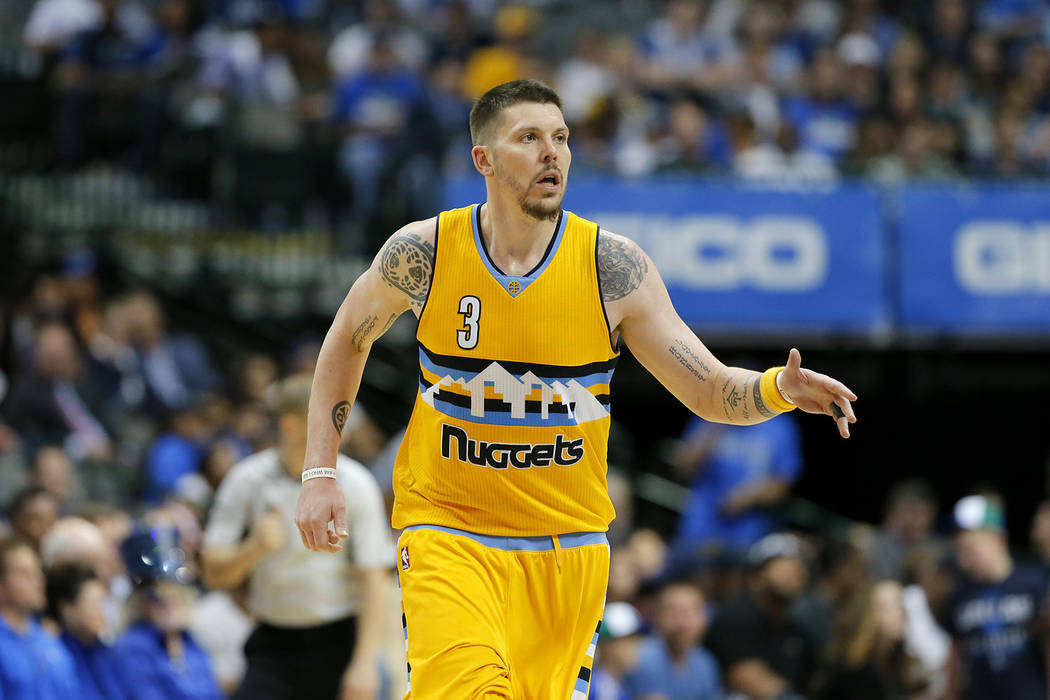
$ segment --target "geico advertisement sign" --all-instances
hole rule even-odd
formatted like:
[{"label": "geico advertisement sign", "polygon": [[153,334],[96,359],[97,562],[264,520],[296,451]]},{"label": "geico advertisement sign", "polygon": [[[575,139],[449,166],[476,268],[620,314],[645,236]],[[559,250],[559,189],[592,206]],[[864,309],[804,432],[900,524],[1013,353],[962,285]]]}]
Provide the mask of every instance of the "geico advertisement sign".
[{"label": "geico advertisement sign", "polygon": [[802,293],[818,290],[827,279],[829,267],[827,234],[815,219],[796,216],[763,216],[745,220],[730,216],[655,216],[608,212],[593,215],[603,228],[632,238],[651,256],[666,283],[701,291],[722,291],[749,288],[763,291]]},{"label": "geico advertisement sign", "polygon": [[974,220],[963,225],[955,234],[952,253],[955,278],[962,289],[975,295],[1050,294],[1050,222],[1038,222],[1026,224],[1008,220]]}]

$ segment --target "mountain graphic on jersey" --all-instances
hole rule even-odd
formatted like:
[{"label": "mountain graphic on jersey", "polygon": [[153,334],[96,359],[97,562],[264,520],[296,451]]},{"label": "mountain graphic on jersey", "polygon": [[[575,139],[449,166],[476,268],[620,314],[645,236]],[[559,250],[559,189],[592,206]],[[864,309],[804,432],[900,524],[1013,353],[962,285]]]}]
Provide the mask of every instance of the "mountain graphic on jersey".
[{"label": "mountain graphic on jersey", "polygon": [[499,362],[494,361],[474,375],[446,374],[431,385],[423,381],[420,388],[422,400],[430,406],[450,416],[475,422],[508,425],[567,425],[584,423],[609,416],[607,395],[602,395],[605,403],[575,378],[564,380],[544,380],[530,370],[517,376],[504,369]]}]

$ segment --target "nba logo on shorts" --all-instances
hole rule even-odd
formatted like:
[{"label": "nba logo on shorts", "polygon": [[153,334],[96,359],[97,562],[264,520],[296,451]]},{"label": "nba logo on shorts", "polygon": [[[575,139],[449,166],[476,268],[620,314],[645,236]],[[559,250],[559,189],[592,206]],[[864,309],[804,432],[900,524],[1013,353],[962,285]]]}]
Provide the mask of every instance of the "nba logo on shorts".
[{"label": "nba logo on shorts", "polygon": [[401,566],[403,570],[408,570],[410,565],[409,559],[409,555],[407,546],[401,548],[400,556],[401,562]]}]

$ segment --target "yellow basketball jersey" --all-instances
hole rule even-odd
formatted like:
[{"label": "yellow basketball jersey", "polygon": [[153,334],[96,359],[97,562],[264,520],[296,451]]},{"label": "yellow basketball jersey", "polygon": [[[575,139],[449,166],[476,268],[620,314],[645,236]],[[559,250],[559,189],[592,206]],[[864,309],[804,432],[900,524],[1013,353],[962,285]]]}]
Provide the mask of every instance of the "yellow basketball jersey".
[{"label": "yellow basketball jersey", "polygon": [[480,204],[439,214],[435,258],[430,290],[418,324],[420,378],[414,410],[395,464],[393,522],[395,529],[417,524],[443,525],[491,535],[530,536],[605,530],[615,514],[607,493],[606,464],[609,423],[609,385],[618,355],[613,345],[598,284],[596,260],[597,225],[563,210],[545,256],[533,271],[523,276],[506,276],[491,262],[480,234]]}]

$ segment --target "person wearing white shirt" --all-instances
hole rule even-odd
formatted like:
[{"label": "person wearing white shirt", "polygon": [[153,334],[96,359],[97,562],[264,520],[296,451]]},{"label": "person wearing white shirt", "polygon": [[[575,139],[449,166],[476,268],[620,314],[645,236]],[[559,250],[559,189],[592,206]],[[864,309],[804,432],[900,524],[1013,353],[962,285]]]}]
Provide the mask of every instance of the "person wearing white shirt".
[{"label": "person wearing white shirt", "polygon": [[293,520],[305,454],[307,409],[312,378],[298,375],[280,383],[274,396],[280,435],[279,446],[250,456],[232,468],[219,487],[205,533],[203,555],[204,581],[211,588],[233,588],[248,579],[248,609],[259,623],[244,647],[249,665],[243,682],[231,698],[261,700],[288,698],[374,698],[379,687],[378,652],[383,632],[384,597],[393,560],[393,548],[384,504],[376,481],[362,465],[342,455],[338,461],[338,484],[344,493],[350,528],[349,546],[337,555],[309,551],[302,545]]}]

